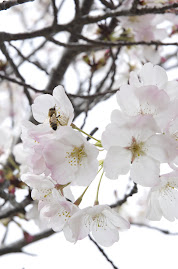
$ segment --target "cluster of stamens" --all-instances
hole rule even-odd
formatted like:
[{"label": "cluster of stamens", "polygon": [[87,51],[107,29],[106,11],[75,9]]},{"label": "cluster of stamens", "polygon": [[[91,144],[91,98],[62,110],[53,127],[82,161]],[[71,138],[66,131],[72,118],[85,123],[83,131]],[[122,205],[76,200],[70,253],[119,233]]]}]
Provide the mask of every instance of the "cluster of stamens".
[{"label": "cluster of stamens", "polygon": [[59,213],[58,211],[58,216],[64,218],[65,221],[69,220],[67,219],[71,217],[71,216],[70,212],[66,210],[62,207],[61,206]]},{"label": "cluster of stamens", "polygon": [[131,151],[132,153],[132,158],[131,163],[133,162],[135,158],[141,156],[145,154],[144,150],[143,152],[143,147],[144,143],[142,142],[138,143],[134,137],[132,138],[132,142],[131,146],[125,148]]},{"label": "cluster of stamens", "polygon": [[66,154],[67,154],[65,158],[67,158],[70,165],[73,166],[77,166],[77,165],[81,166],[82,164],[82,162],[83,158],[87,157],[87,155],[84,150],[84,145],[83,145],[79,147],[74,147],[72,151],[73,152],[66,152]]}]

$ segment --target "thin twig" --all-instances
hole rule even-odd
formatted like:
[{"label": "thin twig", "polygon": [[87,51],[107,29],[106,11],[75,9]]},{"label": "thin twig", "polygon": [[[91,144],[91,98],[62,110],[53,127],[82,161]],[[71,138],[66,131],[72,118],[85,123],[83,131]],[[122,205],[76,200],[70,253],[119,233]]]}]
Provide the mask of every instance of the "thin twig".
[{"label": "thin twig", "polygon": [[53,11],[53,25],[57,25],[57,15],[58,11],[56,5],[55,0],[51,0]]},{"label": "thin twig", "polygon": [[[1,49],[7,60],[11,66],[16,76],[24,83],[25,83],[25,81],[21,74],[20,73],[18,69],[18,68],[13,60],[10,56],[7,49],[6,48],[5,44],[3,43],[0,44],[1,48]],[[30,105],[32,104],[32,99],[29,92],[28,91],[27,87],[25,85],[24,87],[24,92],[28,100]]]},{"label": "thin twig", "polygon": [[115,203],[110,205],[111,208],[114,208],[120,206],[126,202],[128,198],[137,193],[138,191],[137,185],[135,182],[132,188],[128,194],[125,194],[124,198],[123,199],[118,201]]},{"label": "thin twig", "polygon": [[97,243],[90,235],[88,235],[89,239],[94,243],[100,252],[112,266],[114,269],[120,269],[114,265],[114,264],[109,258],[104,251]]},{"label": "thin twig", "polygon": [[178,236],[178,232],[174,233],[167,230],[162,229],[157,227],[148,225],[149,224],[142,223],[138,223],[130,222],[130,224],[135,226],[144,227],[150,229],[155,230],[167,235]]},{"label": "thin twig", "polygon": [[29,88],[35,91],[36,92],[40,92],[44,93],[44,91],[37,89],[30,85],[23,82],[17,80],[8,76],[7,76],[0,74],[0,78],[3,79],[7,80],[16,84]]},{"label": "thin twig", "polygon": [[[96,23],[100,21],[104,20],[108,18],[123,16],[140,16],[148,14],[161,14],[170,13],[170,9],[171,10],[178,8],[178,3],[174,3],[172,4],[165,5],[162,7],[144,8],[137,9],[133,11],[132,10],[132,9],[119,10],[107,12],[104,14],[96,16],[92,16],[88,15],[82,17],[84,18],[81,18],[81,23],[83,24],[87,24]],[[176,12],[175,9],[174,12]]]},{"label": "thin twig", "polygon": [[15,242],[9,245],[5,246],[1,248],[0,249],[0,256],[11,253],[18,253],[18,252],[26,254],[23,250],[23,246],[24,247],[35,242],[50,236],[54,234],[55,233],[52,229],[45,231],[32,236],[32,239],[29,243],[25,238]]}]

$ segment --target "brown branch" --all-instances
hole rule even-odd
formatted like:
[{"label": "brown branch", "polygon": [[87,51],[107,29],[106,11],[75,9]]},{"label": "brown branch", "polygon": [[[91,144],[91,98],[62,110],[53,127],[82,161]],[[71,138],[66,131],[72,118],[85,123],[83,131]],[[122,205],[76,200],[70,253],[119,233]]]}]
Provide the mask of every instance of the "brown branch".
[{"label": "brown branch", "polygon": [[137,9],[133,11],[132,8],[128,10],[120,10],[107,12],[104,14],[96,16],[92,16],[88,15],[82,17],[84,18],[81,18],[81,23],[84,24],[89,24],[98,22],[105,19],[110,18],[122,16],[139,16],[149,14],[161,14],[170,13],[170,10],[178,8],[178,3],[174,3],[172,4],[164,5],[163,7],[155,8],[157,7],[149,8],[145,8]]},{"label": "brown branch", "polygon": [[59,25],[46,27],[32,32],[17,33],[15,34],[4,32],[0,32],[0,41],[7,41],[31,39],[37,37],[44,37],[51,36],[56,33],[63,31],[72,31],[72,27],[71,23],[69,23],[67,24]]},{"label": "brown branch", "polygon": [[26,3],[35,1],[33,0],[17,0],[15,1],[4,1],[1,3],[0,4],[0,11],[9,9],[10,8],[14,6],[20,5]]},{"label": "brown branch", "polygon": [[137,185],[135,182],[132,188],[128,194],[125,194],[124,198],[123,199],[118,201],[115,203],[110,205],[111,208],[114,208],[120,206],[126,202],[128,198],[137,193],[138,191]]},{"label": "brown branch", "polygon": [[79,0],[74,0],[75,6],[75,18],[79,18],[81,15],[80,4]]},{"label": "brown branch", "polygon": [[[150,42],[144,41],[132,41],[134,42],[126,41],[119,41],[111,42],[107,41],[93,40],[80,35],[77,35],[81,38],[79,39],[82,39],[89,42],[90,43],[81,44],[77,42],[73,42],[65,43],[55,39],[51,37],[48,38],[48,40],[59,46],[61,46],[72,50],[81,53],[85,51],[90,51],[98,49],[104,49],[112,47],[116,47],[133,46],[137,46],[142,45],[151,46],[155,45],[156,46],[178,46],[178,42],[171,42],[151,41]],[[89,44],[92,43],[93,45]]]},{"label": "brown branch", "polygon": [[[124,46],[145,45],[149,46],[153,45],[158,46],[168,46],[172,45],[174,46],[178,46],[178,42],[169,42],[153,41],[153,40],[148,42],[146,41],[121,41],[121,40],[113,42],[98,40],[93,40],[81,35],[78,35],[79,38],[93,44],[106,46],[110,47],[111,46]],[[86,45],[88,45],[87,43]]]},{"label": "brown branch", "polygon": [[53,26],[57,25],[57,15],[58,11],[56,5],[55,0],[51,0],[53,11]]},{"label": "brown branch", "polygon": [[136,226],[141,227],[145,228],[143,227],[150,229],[155,230],[167,235],[178,236],[178,232],[174,233],[167,230],[162,229],[157,227],[151,226],[147,224],[143,223],[138,223],[130,222],[130,224]]},{"label": "brown branch", "polygon": [[[10,56],[7,49],[6,48],[5,44],[3,43],[1,43],[0,46],[2,51],[6,58],[8,62],[12,68],[16,76],[24,83],[25,83],[25,81],[21,74],[20,73],[18,69],[18,68],[13,60]],[[32,104],[32,99],[29,92],[28,91],[27,87],[25,85],[24,87],[24,92],[28,100],[30,105]]]},{"label": "brown branch", "polygon": [[26,211],[24,211],[26,206],[32,203],[32,199],[28,196],[22,201],[23,202],[17,203],[17,201],[15,207],[6,209],[0,212],[0,219],[8,218],[13,216],[21,212],[25,213],[24,212]]},{"label": "brown branch", "polygon": [[108,94],[112,94],[116,93],[119,89],[115,89],[115,90],[106,91],[104,92],[100,92],[95,94],[89,95],[85,95],[71,94],[67,94],[69,97],[74,98],[90,99],[94,99],[100,96],[104,96]]},{"label": "brown branch", "polygon": [[24,87],[26,87],[35,91],[36,92],[43,92],[44,94],[44,91],[40,90],[37,89],[30,85],[23,82],[17,80],[8,76],[7,76],[0,74],[0,78],[3,79],[7,80],[16,84],[20,85]]},{"label": "brown branch", "polygon": [[23,251],[23,247],[27,246],[27,245],[31,244],[40,240],[48,237],[54,234],[55,233],[52,229],[45,231],[32,236],[32,241],[29,242],[24,238],[9,245],[5,246],[1,248],[0,249],[0,256],[11,253],[16,253],[20,252],[24,253]]},{"label": "brown branch", "polygon": [[106,0],[99,0],[104,6],[110,9],[114,9],[115,7],[113,3],[110,3]]},{"label": "brown branch", "polygon": [[134,0],[132,4],[131,10],[133,11],[131,12],[135,12],[137,9],[138,3],[139,5],[139,0]]},{"label": "brown branch", "polygon": [[[16,50],[18,54],[24,61],[21,62],[27,61],[32,64],[34,65],[42,71],[46,73],[48,76],[49,74],[46,69],[42,67],[40,63],[36,61],[35,62],[30,60],[28,57],[24,56],[20,50],[12,44],[10,43],[9,43],[11,47],[12,47]],[[19,67],[19,65],[16,66]]]},{"label": "brown branch", "polygon": [[114,264],[108,257],[104,251],[97,243],[90,235],[88,235],[89,239],[94,243],[100,252],[112,266],[114,269],[118,269],[119,268],[114,265]]},{"label": "brown branch", "polygon": [[[50,79],[46,88],[46,90],[52,92],[53,88],[60,84],[66,71],[70,64],[76,56],[78,53],[74,50],[70,49],[66,49],[63,54],[61,58],[51,74],[51,75]],[[86,15],[84,14],[88,14],[90,10],[93,3],[93,0],[84,0],[81,9],[81,14]],[[83,28],[83,23],[82,25],[81,20],[79,20],[80,24],[76,24],[73,22],[70,23],[74,26],[71,28],[71,32],[80,34]],[[72,42],[77,42],[78,38],[75,37],[77,36],[71,36],[69,39],[69,43]],[[69,25],[68,23],[67,29],[69,30]]]}]

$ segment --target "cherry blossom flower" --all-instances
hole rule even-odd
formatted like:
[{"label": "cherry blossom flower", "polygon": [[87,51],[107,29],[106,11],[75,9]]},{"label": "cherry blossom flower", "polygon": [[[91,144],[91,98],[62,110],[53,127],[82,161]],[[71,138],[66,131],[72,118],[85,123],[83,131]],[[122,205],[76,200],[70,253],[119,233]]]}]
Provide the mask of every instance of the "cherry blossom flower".
[{"label": "cherry blossom flower", "polygon": [[163,18],[161,16],[157,16],[153,14],[146,14],[148,15],[144,15],[144,19],[143,20],[143,16],[138,16],[122,17],[120,18],[120,22],[121,26],[125,29],[130,29],[131,32],[133,32],[135,39],[135,41],[148,41],[160,39],[161,40],[167,36],[167,34],[165,30],[160,28],[160,26],[158,29],[158,25],[163,21]]},{"label": "cherry blossom flower", "polygon": [[22,127],[22,133],[21,138],[23,142],[23,149],[25,153],[27,156],[26,160],[28,164],[29,170],[36,174],[40,174],[44,172],[45,174],[49,174],[48,168],[46,167],[44,159],[42,153],[42,151],[44,147],[50,140],[55,138],[55,133],[48,125],[38,124],[40,125],[35,125],[28,121],[24,121]]},{"label": "cherry blossom flower", "polygon": [[47,223],[48,227],[52,228],[55,231],[61,231],[67,223],[73,214],[80,210],[76,205],[66,200],[64,197],[60,196],[57,190],[53,189],[52,194],[53,200],[49,201],[51,202],[45,201],[40,201],[38,209],[40,210],[40,217]]},{"label": "cherry blossom flower", "polygon": [[119,240],[119,229],[129,229],[130,225],[125,219],[121,217],[112,209],[106,205],[97,205],[93,207],[88,207],[77,212],[71,217],[67,224],[64,228],[64,234],[67,240],[72,242],[76,242],[77,240],[81,240],[87,236],[91,232],[93,236],[97,243],[101,244],[103,246],[108,247],[110,246]]},{"label": "cherry blossom flower", "polygon": [[165,70],[161,67],[157,65],[156,64],[154,67],[152,63],[146,63],[142,68],[140,71],[136,72],[134,71],[130,73],[130,78],[129,82],[132,87],[150,86],[152,85],[157,86],[160,90],[164,90],[168,95],[170,98],[170,100],[175,100],[173,99],[178,98],[178,82],[176,81],[168,81],[168,77]]},{"label": "cherry blossom flower", "polygon": [[102,135],[102,145],[107,151],[106,159],[104,161],[104,170],[108,178],[113,179],[117,179],[119,175],[127,174],[130,169],[130,174],[133,181],[143,186],[154,186],[159,180],[160,163],[166,163],[174,159],[176,155],[175,142],[165,135],[160,134],[156,134],[158,131],[156,124],[152,117],[148,115],[143,116],[139,116],[133,117],[124,124],[122,118],[118,118],[118,125],[117,123],[116,112],[112,118],[115,121],[110,123],[106,128],[106,129]]},{"label": "cherry blossom flower", "polygon": [[129,85],[123,85],[125,86],[121,86],[120,90],[116,94],[118,103],[123,113],[127,114],[128,116],[145,115],[152,115],[157,123],[161,128],[164,128],[166,121],[167,123],[170,119],[170,113],[167,113],[168,109],[169,109],[170,99],[166,92],[164,90],[160,90],[157,86],[152,85],[146,86],[136,87]]},{"label": "cherry blossom flower", "polygon": [[177,171],[173,171],[173,172],[163,175],[160,178],[160,183],[151,189],[149,200],[147,216],[148,219],[157,221],[161,219],[163,215],[163,217],[170,221],[175,221],[173,220],[178,219],[178,209],[177,211],[178,205],[178,173]]},{"label": "cherry blossom flower", "polygon": [[48,229],[47,223],[41,218],[40,217],[39,211],[38,208],[38,203],[36,202],[34,202],[32,206],[28,212],[27,212],[25,216],[27,220],[33,220],[37,226],[38,226],[41,231],[43,231],[47,229]]},{"label": "cherry blossom flower", "polygon": [[[54,190],[57,192],[59,196],[62,196],[62,193],[59,185],[49,176],[47,176],[43,175],[45,174],[37,175],[30,173],[25,173],[27,174],[23,174],[21,178],[23,182],[25,182],[28,186],[32,188],[32,190],[31,195],[33,200],[38,200],[50,202],[53,198],[52,195]],[[71,200],[72,202],[74,199],[74,198],[71,191],[70,192],[70,188],[68,186],[63,189],[63,194],[66,198]]]},{"label": "cherry blossom flower", "polygon": [[97,173],[98,167],[98,163],[97,159],[98,151],[95,146],[91,144],[83,137],[81,133],[75,131],[70,127],[64,127],[56,132],[56,140],[50,140],[45,147],[43,151],[43,155],[45,160],[46,165],[50,171],[53,179],[60,184],[65,184],[71,182],[78,185],[85,186],[89,184],[95,177]]},{"label": "cherry blossom flower", "polygon": [[[59,85],[53,91],[53,96],[48,94],[44,94],[40,96],[39,96],[34,100],[34,104],[32,105],[32,109],[33,115],[35,119],[36,120],[41,123],[48,123],[53,127],[54,122],[55,123],[59,126],[69,126],[72,122],[74,116],[74,112],[73,107],[65,92],[63,87]],[[56,130],[54,129],[56,128],[51,128],[53,129]]]}]

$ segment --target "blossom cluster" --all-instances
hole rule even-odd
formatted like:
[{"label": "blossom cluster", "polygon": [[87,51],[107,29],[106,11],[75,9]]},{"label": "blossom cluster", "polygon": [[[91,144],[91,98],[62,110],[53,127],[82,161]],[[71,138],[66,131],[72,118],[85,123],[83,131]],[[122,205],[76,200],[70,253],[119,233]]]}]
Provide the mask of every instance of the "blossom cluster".
[{"label": "blossom cluster", "polygon": [[[96,144],[87,141],[85,132],[81,130],[73,123],[74,115],[73,107],[62,86],[55,87],[53,95],[45,94],[41,95],[36,98],[32,107],[33,116],[39,124],[35,125],[28,121],[23,123],[21,139],[23,143],[16,146],[14,152],[15,158],[21,165],[21,178],[32,190],[32,198],[38,201],[38,207],[42,220],[55,231],[63,231],[67,241],[75,242],[84,238],[91,232],[96,241],[103,246],[110,246],[119,239],[119,229],[129,229],[129,223],[114,210],[107,205],[100,205],[98,201],[99,183],[96,198],[94,205],[81,209],[79,206],[86,191],[101,169],[106,177],[113,180],[130,172],[131,179],[136,183],[151,188],[148,205],[147,217],[152,220],[158,220],[163,216],[171,221],[178,217],[177,207],[178,201],[178,113],[177,109],[178,101],[178,81],[168,81],[165,69],[147,62],[139,72],[130,72],[129,85],[123,85],[116,94],[119,107],[111,113],[111,123],[105,128],[100,141],[92,137]],[[76,201],[71,190],[74,185],[87,187]],[[160,167],[161,163],[167,163],[174,171],[165,175],[160,175]],[[103,162],[98,160],[99,151],[98,147],[106,150],[106,157]]]},{"label": "blossom cluster", "polygon": [[96,202],[94,206],[90,206],[80,210],[79,205],[85,192],[75,201],[71,191],[70,187],[74,185],[81,186],[86,186],[86,190],[98,173],[99,163],[97,158],[99,151],[96,146],[89,142],[73,123],[74,113],[72,105],[65,92],[62,86],[58,86],[54,90],[52,95],[47,94],[38,96],[35,100],[32,106],[33,117],[41,124],[35,125],[28,121],[23,123],[22,132],[21,136],[23,143],[16,146],[14,152],[16,159],[21,165],[21,178],[28,186],[32,188],[32,199],[39,201],[38,206],[42,220],[55,231],[59,231],[63,230],[66,239],[72,242],[83,239],[91,232],[96,241],[104,246],[110,246],[119,239],[119,228],[128,229],[130,224],[107,205],[100,205]]},{"label": "blossom cluster", "polygon": [[[120,110],[114,110],[111,115],[111,122],[106,128],[102,136],[102,145],[108,151],[104,163],[104,169],[107,177],[111,179],[117,179],[119,175],[127,174],[130,170],[131,179],[135,182],[146,187],[151,187],[147,217],[151,220],[158,220],[163,216],[171,221],[177,218],[178,192],[177,188],[178,178],[178,112],[177,108],[178,102],[178,81],[169,81],[165,70],[159,66],[154,66],[150,63],[146,63],[139,72],[130,72],[129,85],[123,85],[117,93],[117,99]],[[165,175],[160,175],[160,164],[167,163],[174,171]]]}]

